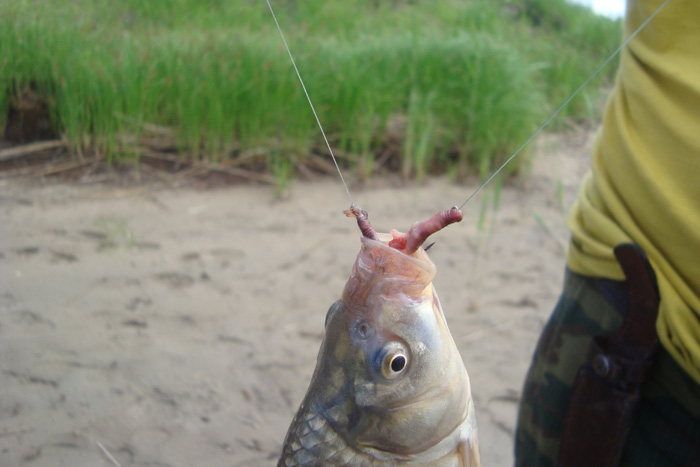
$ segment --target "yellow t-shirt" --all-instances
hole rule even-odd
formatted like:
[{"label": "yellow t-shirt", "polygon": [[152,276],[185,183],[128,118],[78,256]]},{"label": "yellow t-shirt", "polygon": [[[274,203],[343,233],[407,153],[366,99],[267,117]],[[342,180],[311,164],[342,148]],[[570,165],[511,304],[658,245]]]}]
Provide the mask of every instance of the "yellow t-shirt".
[{"label": "yellow t-shirt", "polygon": [[[614,90],[607,104],[601,129],[592,153],[592,171],[583,180],[577,201],[570,212],[568,223],[573,237],[568,253],[568,267],[584,275],[621,279],[625,278],[613,255],[613,248],[620,243],[635,242],[647,253],[657,275],[661,299],[657,328],[661,343],[686,371],[700,384],[700,0],[673,0],[624,48]],[[662,0],[629,0],[625,20],[625,37],[635,30],[661,4]]]}]

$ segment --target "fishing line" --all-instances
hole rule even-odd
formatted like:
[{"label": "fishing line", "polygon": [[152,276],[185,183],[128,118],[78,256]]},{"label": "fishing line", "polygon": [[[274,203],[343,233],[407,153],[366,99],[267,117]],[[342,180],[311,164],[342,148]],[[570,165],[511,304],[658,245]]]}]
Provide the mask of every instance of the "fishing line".
[{"label": "fishing line", "polygon": [[549,124],[570,101],[612,60],[616,57],[623,48],[649,23],[671,0],[665,0],[629,37],[623,41],[621,45],[590,75],[556,111],[527,139],[499,168],[475,191],[458,207],[461,209],[468,203],[503,170],[540,131]]},{"label": "fishing line", "polygon": [[294,69],[297,75],[307,99],[318,125],[331,156],[339,175],[351,204],[354,205],[349,189],[327,138],[311,100],[295,62],[287,42],[275,14],[269,0],[266,0],[268,6],[289,56],[291,60]]}]

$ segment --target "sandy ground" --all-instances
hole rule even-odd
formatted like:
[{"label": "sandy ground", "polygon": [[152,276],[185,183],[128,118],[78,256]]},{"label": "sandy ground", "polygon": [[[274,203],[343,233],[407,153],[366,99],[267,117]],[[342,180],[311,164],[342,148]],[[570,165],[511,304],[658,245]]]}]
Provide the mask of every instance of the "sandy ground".
[{"label": "sandy ground", "polygon": [[[251,466],[275,464],[287,428],[308,385],[323,332],[326,308],[339,297],[359,247],[359,233],[354,222],[340,213],[349,203],[338,180],[329,179],[317,183],[296,183],[282,201],[269,188],[246,186],[203,191],[189,187],[41,184],[10,180],[0,181],[0,464],[8,466]],[[472,381],[484,466],[510,466],[517,405],[523,379],[539,333],[560,292],[567,232],[557,188],[561,184],[565,206],[572,202],[587,162],[591,134],[540,137],[530,172],[504,188],[500,209],[488,218],[483,230],[477,228],[481,196],[465,210],[465,221],[436,235],[431,257],[439,269],[435,284]],[[368,210],[377,230],[407,229],[414,221],[461,202],[476,188],[433,180],[423,186],[397,188],[386,182],[352,191],[356,202]]]}]

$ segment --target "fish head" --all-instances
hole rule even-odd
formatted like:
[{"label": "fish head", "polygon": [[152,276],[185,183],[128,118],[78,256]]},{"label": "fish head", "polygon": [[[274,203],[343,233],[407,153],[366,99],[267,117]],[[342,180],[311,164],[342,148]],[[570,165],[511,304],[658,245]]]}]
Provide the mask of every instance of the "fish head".
[{"label": "fish head", "polygon": [[305,404],[312,406],[350,446],[359,451],[371,452],[374,457],[389,456],[396,458],[409,457],[435,447],[462,426],[469,415],[471,400],[468,376],[448,328],[432,282],[437,269],[422,248],[411,254],[389,246],[392,237],[381,233],[378,241],[362,237],[362,246],[341,299],[333,304],[327,313],[325,335]]}]

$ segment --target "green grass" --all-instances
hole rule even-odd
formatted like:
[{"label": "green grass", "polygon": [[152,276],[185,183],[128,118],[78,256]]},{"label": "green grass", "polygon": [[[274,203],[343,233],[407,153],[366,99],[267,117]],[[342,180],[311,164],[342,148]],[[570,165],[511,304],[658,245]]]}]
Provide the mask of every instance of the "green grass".
[{"label": "green grass", "polygon": [[[558,0],[529,0],[521,2],[475,0],[373,1],[276,0],[272,2],[317,111],[334,147],[354,156],[344,159],[362,178],[373,175],[375,157],[393,144],[389,127],[400,121],[396,167],[405,178],[419,178],[435,172],[488,174],[529,136],[532,131],[614,50],[620,39],[620,25]],[[233,157],[250,147],[269,147],[265,164],[270,173],[285,181],[293,177],[294,162],[314,151],[325,152],[321,137],[266,5],[262,0],[52,0],[0,0],[0,128],[5,118],[11,97],[25,88],[31,87],[48,100],[54,124],[76,150],[94,148],[118,163],[135,156],[122,143],[122,136],[140,131],[134,120],[173,127],[181,157],[218,161]],[[565,111],[567,119],[590,119],[590,103],[612,80],[614,64]]]}]

